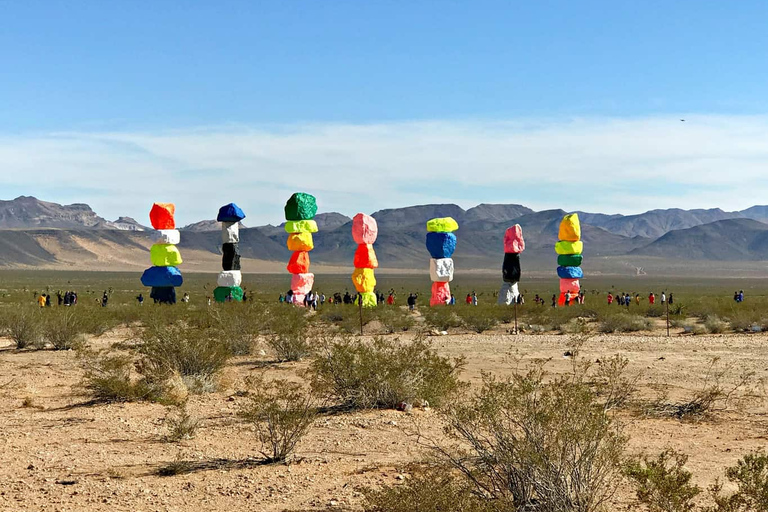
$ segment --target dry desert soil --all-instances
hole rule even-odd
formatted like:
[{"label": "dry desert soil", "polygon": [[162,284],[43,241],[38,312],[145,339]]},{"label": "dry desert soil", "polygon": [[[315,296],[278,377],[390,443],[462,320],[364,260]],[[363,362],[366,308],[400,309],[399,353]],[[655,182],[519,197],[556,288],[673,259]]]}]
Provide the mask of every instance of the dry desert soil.
[{"label": "dry desert soil", "polygon": [[[191,397],[188,408],[201,422],[195,438],[177,443],[165,442],[167,406],[148,403],[93,404],[79,384],[83,376],[74,351],[16,351],[8,340],[0,340],[0,510],[27,511],[258,511],[361,510],[363,488],[400,484],[409,477],[410,463],[422,461],[428,453],[412,435],[414,425],[435,436],[440,436],[439,415],[433,410],[414,409],[411,413],[381,410],[320,416],[300,444],[291,465],[263,465],[254,433],[236,415],[242,399],[238,394],[246,377],[264,371],[268,377],[300,378],[306,363],[275,364],[263,356],[233,358],[227,367],[222,391]],[[684,396],[701,385],[714,356],[730,368],[732,378],[744,371],[755,371],[758,379],[768,376],[766,335],[663,336],[659,335],[608,335],[591,337],[581,349],[582,358],[592,360],[619,353],[629,359],[629,372],[639,376],[640,395],[650,397],[656,384],[668,384],[672,396]],[[627,411],[621,413],[631,453],[656,453],[670,446],[691,456],[687,465],[700,487],[708,486],[743,455],[765,445],[768,422],[764,400],[758,400],[740,408],[732,408],[695,421],[652,417]],[[455,334],[429,338],[439,353],[468,358],[463,378],[477,384],[483,370],[503,375],[513,372],[512,356],[525,359],[552,358],[549,367],[553,373],[570,371],[572,362],[562,355],[572,347],[572,338],[561,335],[511,335],[502,330],[481,335]],[[189,462],[188,473],[172,476],[157,476],[157,470],[178,458]],[[614,510],[636,510],[630,489],[624,486],[610,508]],[[99,348],[124,340],[126,333],[119,329],[89,342]]]}]

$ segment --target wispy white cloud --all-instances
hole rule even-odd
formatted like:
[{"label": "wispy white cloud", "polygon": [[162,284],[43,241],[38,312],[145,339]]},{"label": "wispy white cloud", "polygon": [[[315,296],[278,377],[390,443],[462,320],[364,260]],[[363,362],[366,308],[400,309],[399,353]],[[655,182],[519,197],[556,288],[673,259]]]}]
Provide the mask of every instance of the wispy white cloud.
[{"label": "wispy white cloud", "polygon": [[349,213],[431,202],[455,202],[466,207],[482,202],[518,202],[537,209],[550,208],[627,213],[667,207],[718,207],[734,210],[768,202],[768,117],[724,116],[689,116],[684,123],[675,118],[528,120],[505,122],[442,121],[361,125],[319,124],[262,127],[236,126],[169,131],[34,134],[0,137],[0,189],[20,191],[52,201],[89,203],[103,216],[131,215],[144,222],[152,201],[176,201],[180,223],[213,217],[219,205],[235,200],[248,212],[250,225],[281,221],[282,204],[293,191],[302,190],[316,194],[323,210]]}]

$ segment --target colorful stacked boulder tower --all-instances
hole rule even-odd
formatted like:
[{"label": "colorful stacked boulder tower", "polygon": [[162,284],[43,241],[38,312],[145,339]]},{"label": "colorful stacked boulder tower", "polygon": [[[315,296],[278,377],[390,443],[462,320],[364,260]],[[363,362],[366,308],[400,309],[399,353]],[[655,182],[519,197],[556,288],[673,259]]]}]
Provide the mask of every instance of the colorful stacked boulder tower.
[{"label": "colorful stacked boulder tower", "polygon": [[352,275],[352,280],[360,298],[363,307],[377,307],[377,298],[375,293],[376,281],[374,274],[374,269],[378,268],[378,261],[373,247],[378,235],[377,221],[372,217],[359,212],[353,219],[352,228],[352,235],[354,240],[358,245],[354,257],[354,265],[355,269]]},{"label": "colorful stacked boulder tower", "polygon": [[220,207],[216,220],[222,224],[222,270],[217,279],[217,287],[214,291],[214,299],[218,302],[232,301],[237,302],[242,302],[244,294],[242,287],[242,279],[239,246],[239,224],[245,217],[244,212],[234,202]]},{"label": "colorful stacked boulder tower", "polygon": [[426,246],[431,256],[430,263],[430,276],[433,283],[431,293],[430,306],[447,305],[451,299],[451,293],[449,283],[453,280],[454,270],[454,263],[452,257],[456,247],[457,239],[454,233],[459,227],[457,222],[451,217],[430,219],[427,224]]},{"label": "colorful stacked boulder tower", "polygon": [[554,246],[558,257],[557,273],[560,280],[560,288],[559,305],[564,305],[566,292],[570,294],[571,300],[569,304],[573,304],[573,298],[580,292],[580,279],[583,278],[582,261],[583,243],[581,239],[581,232],[578,214],[574,213],[564,216],[559,228],[559,242]]},{"label": "colorful stacked boulder tower", "polygon": [[287,202],[284,209],[286,218],[285,231],[289,234],[287,242],[288,249],[293,252],[287,267],[288,272],[292,274],[291,286],[294,304],[303,306],[305,296],[314,288],[314,274],[309,272],[310,265],[309,252],[314,249],[313,234],[318,231],[317,224],[314,219],[317,211],[316,200],[314,196],[304,193],[294,193]]},{"label": "colorful stacked boulder tower", "polygon": [[518,285],[521,275],[520,253],[524,252],[525,246],[521,225],[517,224],[506,230],[504,238],[504,246],[505,254],[502,267],[502,272],[503,282],[499,294],[497,303],[500,305],[510,305],[517,301],[519,294]]},{"label": "colorful stacked boulder tower", "polygon": [[141,278],[142,285],[151,287],[150,298],[159,303],[174,304],[176,300],[175,288],[183,285],[183,279],[178,267],[183,261],[177,246],[180,241],[180,234],[175,225],[175,205],[171,203],[154,203],[150,212],[150,221],[152,226],[157,232],[157,239],[150,249],[150,255],[152,266],[144,272]]}]

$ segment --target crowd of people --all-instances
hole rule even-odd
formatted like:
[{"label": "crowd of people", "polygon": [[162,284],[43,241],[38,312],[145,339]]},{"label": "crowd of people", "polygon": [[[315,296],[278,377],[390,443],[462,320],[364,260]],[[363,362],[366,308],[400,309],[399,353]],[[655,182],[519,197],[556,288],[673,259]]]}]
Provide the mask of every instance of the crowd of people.
[{"label": "crowd of people", "polygon": [[[634,294],[634,298],[628,293],[619,293],[615,295],[611,292],[608,292],[607,301],[609,305],[614,303],[629,308],[633,301],[636,305],[640,305],[643,299],[643,297],[638,293]],[[674,296],[671,292],[667,298],[666,292],[662,291],[658,297],[662,305],[668,304],[671,305],[674,303]],[[654,292],[650,292],[647,298],[649,305],[655,305],[657,298],[656,294]]]},{"label": "crowd of people", "polygon": [[[57,291],[56,296],[58,306],[73,306],[77,304],[78,296],[76,292],[72,291],[67,291],[63,293],[61,291]],[[50,294],[42,293],[35,299],[41,308],[52,306],[52,298]]]}]

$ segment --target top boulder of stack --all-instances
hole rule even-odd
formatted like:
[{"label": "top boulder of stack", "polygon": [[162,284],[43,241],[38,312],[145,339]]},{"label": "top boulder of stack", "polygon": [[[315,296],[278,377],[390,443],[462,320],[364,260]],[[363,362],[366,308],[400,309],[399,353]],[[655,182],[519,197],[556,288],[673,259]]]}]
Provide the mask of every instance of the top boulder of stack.
[{"label": "top boulder of stack", "polygon": [[355,243],[360,244],[372,244],[376,241],[378,233],[377,221],[372,217],[362,213],[358,213],[353,219],[352,228],[352,233]]},{"label": "top boulder of stack", "polygon": [[576,242],[581,240],[581,229],[578,214],[575,213],[569,214],[563,217],[559,229],[559,240],[571,242]]},{"label": "top boulder of stack", "polygon": [[242,209],[234,203],[229,203],[229,204],[222,206],[219,210],[217,217],[217,222],[240,222],[246,217]]},{"label": "top boulder of stack", "polygon": [[445,233],[449,233],[458,230],[459,226],[457,222],[451,217],[446,217],[442,218],[433,218],[427,222],[427,232]]},{"label": "top boulder of stack", "polygon": [[314,196],[306,193],[294,193],[289,199],[284,207],[286,221],[292,221],[311,220],[315,217],[317,210],[316,200]]},{"label": "top boulder of stack", "polygon": [[172,230],[176,228],[174,214],[175,216],[175,205],[172,203],[154,203],[150,212],[150,220],[152,227],[156,230]]},{"label": "top boulder of stack", "polygon": [[525,244],[522,232],[522,227],[518,224],[516,224],[505,231],[504,244],[505,253],[522,253],[525,248]]}]

